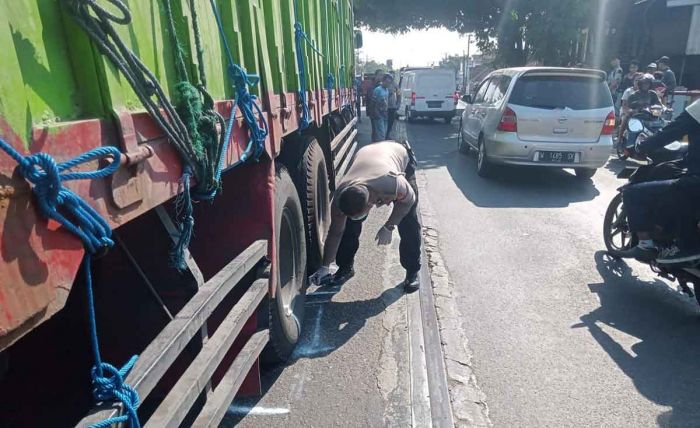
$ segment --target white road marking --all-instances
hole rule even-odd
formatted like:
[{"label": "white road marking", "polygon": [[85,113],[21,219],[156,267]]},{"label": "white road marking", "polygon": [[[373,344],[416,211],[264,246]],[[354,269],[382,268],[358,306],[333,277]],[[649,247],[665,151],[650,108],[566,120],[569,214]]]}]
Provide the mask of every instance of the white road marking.
[{"label": "white road marking", "polygon": [[321,342],[321,324],[324,308],[323,306],[318,306],[318,310],[311,333],[311,338],[310,343],[299,344],[294,352],[294,357],[297,358],[305,357],[310,358],[333,350],[335,348],[328,346],[324,346]]},{"label": "white road marking", "polygon": [[229,408],[227,412],[231,414],[244,415],[269,416],[276,415],[284,415],[290,413],[289,409],[285,408],[271,408],[256,406],[250,406],[233,404]]}]

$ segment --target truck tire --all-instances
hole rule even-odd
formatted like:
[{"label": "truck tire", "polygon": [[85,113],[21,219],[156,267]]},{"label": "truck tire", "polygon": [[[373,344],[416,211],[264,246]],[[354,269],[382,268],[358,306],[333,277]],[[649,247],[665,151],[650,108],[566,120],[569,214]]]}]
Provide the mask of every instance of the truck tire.
[{"label": "truck tire", "polygon": [[302,210],[296,188],[286,168],[280,166],[277,170],[275,184],[275,217],[276,267],[275,296],[270,298],[267,304],[269,323],[270,341],[263,354],[262,358],[264,364],[275,364],[288,361],[300,337],[303,323],[306,286],[306,243]]},{"label": "truck tire", "polygon": [[307,240],[307,266],[310,272],[314,271],[320,266],[322,257],[325,240],[330,223],[330,192],[328,176],[328,171],[324,154],[317,140],[312,139],[303,156],[300,181],[300,198],[305,199],[302,203]]}]

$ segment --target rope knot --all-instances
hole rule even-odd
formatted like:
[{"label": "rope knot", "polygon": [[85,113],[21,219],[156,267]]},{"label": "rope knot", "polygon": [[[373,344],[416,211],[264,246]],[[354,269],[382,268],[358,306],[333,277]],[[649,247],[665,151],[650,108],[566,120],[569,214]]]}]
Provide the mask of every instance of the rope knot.
[{"label": "rope knot", "polygon": [[125,378],[137,360],[138,356],[133,356],[120,370],[108,363],[100,363],[92,368],[93,395],[96,400],[101,402],[112,401],[118,401],[122,402],[125,411],[124,415],[109,419],[95,426],[111,426],[112,424],[128,422],[132,428],[136,428],[140,426],[136,410],[140,403],[140,397],[136,390],[132,387],[125,383]]}]

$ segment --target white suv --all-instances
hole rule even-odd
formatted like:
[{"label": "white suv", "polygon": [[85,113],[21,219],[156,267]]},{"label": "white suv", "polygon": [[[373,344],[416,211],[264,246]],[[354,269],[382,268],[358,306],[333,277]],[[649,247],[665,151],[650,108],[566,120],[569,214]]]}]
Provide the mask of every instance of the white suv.
[{"label": "white suv", "polygon": [[461,152],[466,153],[472,148],[478,151],[477,173],[482,176],[487,176],[493,171],[492,164],[533,165],[546,167],[573,168],[579,177],[590,178],[608,161],[613,145],[613,134],[615,126],[615,116],[611,94],[605,81],[605,73],[597,70],[560,68],[530,67],[498,70],[493,72],[480,84],[474,97],[466,95],[462,98],[467,104],[460,121],[458,144]]}]

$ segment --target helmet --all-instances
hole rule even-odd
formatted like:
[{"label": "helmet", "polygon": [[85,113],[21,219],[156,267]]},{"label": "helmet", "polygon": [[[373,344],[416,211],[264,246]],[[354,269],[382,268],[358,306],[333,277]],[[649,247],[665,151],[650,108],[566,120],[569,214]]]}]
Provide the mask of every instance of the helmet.
[{"label": "helmet", "polygon": [[654,80],[654,79],[653,75],[646,73],[638,80],[638,84],[640,88],[645,82],[650,88],[652,84]]}]

